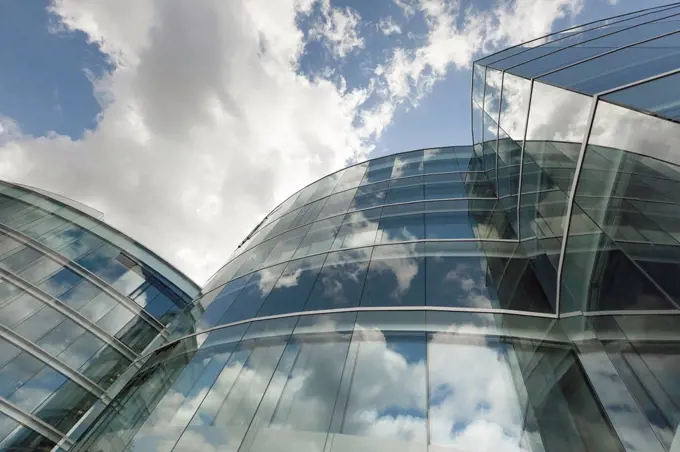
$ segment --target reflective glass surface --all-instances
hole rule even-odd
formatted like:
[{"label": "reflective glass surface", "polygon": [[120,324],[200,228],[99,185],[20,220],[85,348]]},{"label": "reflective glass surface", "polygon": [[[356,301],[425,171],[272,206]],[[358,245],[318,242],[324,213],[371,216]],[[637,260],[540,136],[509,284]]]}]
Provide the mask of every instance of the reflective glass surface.
[{"label": "reflective glass surface", "polygon": [[[367,311],[356,314],[316,315],[264,321],[212,332],[197,342],[179,344],[161,351],[118,396],[122,409],[105,411],[90,435],[76,446],[76,450],[143,450],[162,451],[195,449],[265,451],[273,449],[323,451],[380,450],[386,446],[398,451],[503,450],[540,451],[625,451],[626,445],[647,446],[656,451],[654,443],[644,443],[656,431],[668,445],[673,433],[666,422],[672,414],[672,377],[678,375],[675,366],[663,366],[673,355],[673,347],[662,353],[658,348],[629,349],[629,337],[640,330],[621,318],[611,317],[590,320],[578,327],[572,322],[557,323],[508,315],[497,316],[475,313],[407,313]],[[659,414],[654,428],[641,424],[650,416]],[[577,339],[579,329],[598,339],[586,341]],[[618,391],[605,391],[605,380]],[[644,403],[648,410],[642,413],[636,403]]]},{"label": "reflective glass surface", "polygon": [[[27,418],[43,424],[43,428],[53,428],[54,435],[48,439],[32,430],[33,425],[12,421],[4,422],[0,432],[0,450],[51,450],[58,438],[70,430],[107,389],[118,383],[134,359],[157,337],[162,326],[173,319],[198,291],[196,285],[146,249],[90,216],[92,210],[65,198],[40,191],[0,182],[0,319],[2,342],[0,346],[0,375],[1,397]],[[6,411],[0,405],[0,415]]]}]

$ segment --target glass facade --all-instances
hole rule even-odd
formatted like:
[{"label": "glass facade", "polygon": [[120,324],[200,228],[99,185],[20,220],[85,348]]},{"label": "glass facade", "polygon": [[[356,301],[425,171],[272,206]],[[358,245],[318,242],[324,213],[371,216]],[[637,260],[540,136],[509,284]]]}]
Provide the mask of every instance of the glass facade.
[{"label": "glass facade", "polygon": [[[473,65],[471,99],[472,145],[410,151],[359,163],[325,177],[299,190],[264,218],[193,300],[169,312],[138,306],[167,327],[136,348],[120,336],[120,343],[139,355],[133,366],[107,367],[82,359],[75,368],[69,353],[58,359],[110,394],[111,402],[100,402],[93,420],[72,434],[73,450],[99,452],[147,451],[330,452],[389,450],[400,452],[520,451],[525,452],[680,451],[680,286],[674,281],[680,260],[680,173],[678,109],[680,6],[671,4],[575,27],[482,58]],[[74,265],[50,284],[48,275],[17,296],[29,297],[40,291],[76,312],[94,312],[81,297],[67,298],[81,268]],[[4,396],[9,414],[15,407],[58,430],[69,416],[40,410],[40,400],[20,394]],[[16,381],[22,368],[35,369],[36,382],[53,382],[64,369],[42,364],[36,352],[8,370],[0,381]],[[8,414],[0,428],[37,445],[45,439]],[[108,265],[70,250],[60,254],[104,279]],[[14,275],[26,271],[37,250],[17,250],[5,265]],[[12,332],[39,314],[18,312],[8,304]],[[65,352],[35,337],[25,339],[52,356]],[[130,282],[108,282],[137,303]],[[60,397],[89,406],[75,391],[83,387],[76,384]],[[7,342],[8,356],[22,357],[16,340]],[[113,354],[96,358],[108,363],[118,362]]]},{"label": "glass facade", "polygon": [[49,450],[58,445],[65,448],[72,446],[71,430],[85,427],[95,406],[106,406],[124,383],[125,372],[138,367],[135,362],[153,341],[167,337],[166,326],[187,306],[199,291],[195,284],[145,248],[103,223],[100,213],[65,198],[25,186],[0,182],[0,450]]}]

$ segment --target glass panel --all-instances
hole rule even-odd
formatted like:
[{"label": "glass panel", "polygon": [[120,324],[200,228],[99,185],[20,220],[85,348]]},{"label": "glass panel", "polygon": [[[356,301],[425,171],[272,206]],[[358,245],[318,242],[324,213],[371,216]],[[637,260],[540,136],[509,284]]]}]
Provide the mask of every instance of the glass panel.
[{"label": "glass panel", "polygon": [[364,209],[384,205],[387,192],[386,190],[379,191],[375,190],[376,186],[382,184],[374,184],[371,185],[360,187],[355,196],[349,209],[350,211],[355,210]]},{"label": "glass panel", "polygon": [[464,170],[466,168],[460,168],[453,147],[446,148],[442,148],[426,149],[424,152],[424,167],[423,172],[427,174],[458,171]]},{"label": "glass panel", "polygon": [[440,252],[439,255],[428,256],[425,263],[427,271],[426,282],[426,293],[427,305],[434,306],[446,306],[480,308],[501,308],[493,283],[488,275],[486,262],[483,257],[446,255],[449,253]]},{"label": "glass panel", "polygon": [[606,95],[602,99],[616,103],[631,106],[635,108],[645,110],[671,119],[680,120],[680,92],[678,92],[678,86],[680,86],[680,74],[675,74],[635,86]]},{"label": "glass panel", "polygon": [[344,191],[351,188],[358,186],[361,182],[368,166],[368,163],[363,163],[349,168],[345,169],[341,177],[333,191],[333,193]]},{"label": "glass panel", "polygon": [[390,215],[392,212],[384,210],[378,228],[376,242],[382,244],[393,242],[398,242],[425,239],[424,215],[422,213],[409,215]]},{"label": "glass panel", "polygon": [[376,208],[347,214],[332,246],[332,249],[349,248],[372,245],[374,244],[380,216],[382,208]]},{"label": "glass panel", "polygon": [[499,109],[501,100],[500,98],[503,76],[502,72],[487,66],[486,73],[486,81],[485,94],[483,108],[486,113],[494,122],[498,122]]},{"label": "glass panel", "polygon": [[503,86],[502,101],[499,124],[503,131],[517,143],[521,144],[524,138],[527,118],[527,110],[529,107],[529,100],[531,88],[531,82],[527,80],[505,72],[503,79]]},{"label": "glass panel", "polygon": [[286,266],[285,263],[264,269],[253,274],[253,275],[233,302],[227,311],[219,321],[220,324],[229,323],[247,319],[255,316],[263,302],[274,286]]},{"label": "glass panel", "polygon": [[34,284],[38,284],[47,277],[53,274],[63,266],[59,263],[46,257],[42,257],[31,265],[19,273],[20,277]]},{"label": "glass panel", "polygon": [[329,197],[317,218],[317,220],[347,212],[356,192],[355,188],[350,190],[334,194]]},{"label": "glass panel", "polygon": [[406,202],[419,201],[424,199],[424,187],[421,185],[414,185],[416,186],[411,186],[391,188],[387,191],[385,202],[387,204],[393,204]]},{"label": "glass panel", "polygon": [[[472,97],[472,101],[478,105],[478,106],[482,106],[484,103],[485,78],[486,67],[474,63],[473,70],[473,78]],[[473,141],[475,143],[479,141]]]},{"label": "glass panel", "polygon": [[[331,451],[358,450],[368,450],[385,447],[395,451],[423,451],[427,442],[427,390],[425,365],[426,361],[426,343],[424,334],[389,333],[378,330],[367,330],[361,334],[355,334],[351,346],[355,355],[352,368],[346,368],[342,380],[351,375],[350,391],[342,415],[342,425],[338,434],[333,435]],[[398,363],[397,368],[390,366],[389,361]]]},{"label": "glass panel", "polygon": [[[26,427],[19,424],[12,419],[4,415],[0,415],[0,450],[11,451],[51,451],[56,445],[54,442]],[[64,449],[58,449],[58,452],[62,452]]]},{"label": "glass panel", "polygon": [[370,257],[372,251],[371,247],[329,253],[325,262],[315,282],[304,310],[317,310],[343,308],[358,306],[361,295]]},{"label": "glass panel", "polygon": [[[571,45],[579,44],[606,34],[612,33],[625,34],[619,32],[635,25],[666,17],[677,12],[677,7],[668,8],[665,4],[664,6],[652,10],[643,12],[636,12],[624,17],[612,19],[606,19],[587,27],[578,27],[572,32],[557,33],[547,40],[546,45],[536,46],[522,53],[518,52],[506,59],[490,64],[495,68],[504,70],[516,65],[523,63]],[[543,44],[542,39],[536,42]],[[598,43],[596,39],[593,43]],[[548,56],[546,60],[552,58]]]},{"label": "glass panel", "polygon": [[539,280],[545,291],[554,302],[556,294],[556,280],[561,242],[564,233],[563,228],[569,194],[581,144],[587,124],[591,102],[590,98],[535,81],[524,153],[524,163],[522,173],[522,189],[520,211],[520,238],[528,241],[526,246],[535,267],[541,269]]},{"label": "glass panel", "polygon": [[289,262],[282,274],[265,300],[263,305],[257,313],[257,316],[265,316],[302,311],[323,264],[326,258],[325,254]]},{"label": "glass panel", "polygon": [[[668,36],[620,50],[574,66],[559,71],[541,78],[545,82],[588,94],[595,94],[672,70],[678,67],[677,63],[680,52],[680,32]],[[680,21],[654,24],[660,29],[654,32],[654,36],[664,34],[664,29],[670,24],[676,31],[680,25]]]},{"label": "glass panel", "polygon": [[472,107],[472,124],[473,142],[476,146],[484,141],[484,114],[482,109],[476,104],[478,103],[473,102]]},{"label": "glass panel", "polygon": [[[675,199],[668,194],[675,193],[680,185],[680,168],[674,164],[664,162],[654,157],[674,156],[673,144],[679,137],[675,124],[603,102],[599,102],[589,143],[584,159],[584,166],[574,201],[582,215],[572,216],[564,270],[562,293],[565,300],[564,310],[631,310],[676,309],[680,300],[680,289],[672,276],[676,272],[680,247],[677,216],[674,212]],[[584,229],[583,223],[588,221],[597,225]],[[614,284],[615,276],[625,275],[624,279]],[[598,291],[591,289],[596,284]]]},{"label": "glass panel", "polygon": [[290,231],[280,236],[277,244],[273,249],[263,264],[264,267],[288,260],[292,257],[305,236],[311,227],[311,225],[307,225]]},{"label": "glass panel", "polygon": [[423,170],[423,160],[424,152],[421,150],[399,154],[395,157],[393,169],[392,170],[391,179],[413,176],[422,174]]},{"label": "glass panel", "polygon": [[577,44],[571,43],[572,47],[563,47],[557,52],[549,54],[542,52],[543,56],[510,69],[511,73],[527,78],[531,78],[582,60],[627,45],[631,44],[669,32],[677,30],[677,24],[672,21],[668,22],[660,19],[679,12],[680,10],[656,13],[640,20],[641,25],[632,28],[622,27],[616,27],[612,30],[608,30],[609,34],[600,33],[600,37],[587,42],[581,40]]},{"label": "glass panel", "polygon": [[44,255],[41,252],[29,247],[24,246],[9,256],[3,258],[0,262],[0,267],[8,270],[12,272],[17,272],[25,268]]},{"label": "glass panel", "polygon": [[443,212],[441,213],[429,213],[425,215],[425,238],[430,239],[449,239],[474,238],[473,229],[471,223],[473,221],[466,212]]},{"label": "glass panel", "polygon": [[365,175],[361,183],[363,185],[388,180],[390,179],[393,169],[394,162],[396,157],[394,155],[375,159],[370,161]]},{"label": "glass panel", "polygon": [[379,246],[375,247],[369,267],[361,300],[361,306],[416,306],[425,304],[425,271],[424,246],[423,242],[399,245]]},{"label": "glass panel", "polygon": [[294,258],[296,258],[327,251],[330,249],[333,242],[343,220],[343,216],[339,216],[333,217],[314,223],[294,254]]}]

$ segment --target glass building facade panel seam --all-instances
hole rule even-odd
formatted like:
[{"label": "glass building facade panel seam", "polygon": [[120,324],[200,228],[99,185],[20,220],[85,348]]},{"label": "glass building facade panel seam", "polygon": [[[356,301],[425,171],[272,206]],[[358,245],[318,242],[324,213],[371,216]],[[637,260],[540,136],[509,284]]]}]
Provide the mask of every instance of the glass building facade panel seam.
[{"label": "glass building facade panel seam", "polygon": [[28,353],[43,363],[64,375],[87,391],[100,398],[108,403],[110,401],[104,390],[86,376],[80,373],[63,362],[45,352],[36,344],[0,324],[0,337],[7,342]]},{"label": "glass building facade panel seam", "polygon": [[[49,440],[56,443],[63,439],[61,433],[48,424],[33,416],[24,412],[0,396],[0,411],[22,425],[26,425],[31,429]],[[68,447],[72,447],[73,443],[67,440],[64,444]]]},{"label": "glass building facade panel seam", "polygon": [[[583,44],[624,32],[628,29],[642,26],[661,21],[670,17],[674,17],[680,15],[680,13],[677,13],[665,16],[637,24],[633,25],[629,28],[618,30],[591,38],[581,42],[570,45],[536,57],[505,69],[507,71],[511,70],[530,62],[540,59],[549,57],[566,49],[578,46],[582,46]],[[541,78],[549,73],[544,73],[539,75],[535,75],[534,78]],[[559,70],[565,67],[559,67],[551,70],[550,72]],[[597,55],[591,58],[597,58],[605,53]],[[624,48],[635,44],[630,44],[619,48]],[[619,49],[613,49],[606,53],[618,50]],[[575,65],[581,62],[576,62],[569,65]]]},{"label": "glass building facade panel seam", "polygon": [[43,253],[50,258],[62,264],[63,266],[72,270],[111,295],[115,298],[122,304],[130,309],[135,315],[139,315],[145,321],[160,332],[163,330],[164,325],[147,312],[143,308],[129,300],[126,296],[107,284],[98,277],[76,262],[64,258],[57,253],[38,243],[36,241],[5,225],[0,225],[0,231],[5,234],[20,241],[27,246]]},{"label": "glass building facade panel seam", "polygon": [[[74,444],[68,433],[77,426],[84,429],[93,420],[85,417],[96,406],[107,406],[117,392],[139,367],[134,361],[149,345],[167,335],[164,328],[199,291],[196,285],[145,248],[101,222],[101,216],[71,200],[27,187],[0,181],[0,450],[50,450],[57,446],[68,449]],[[180,287],[169,281],[178,281]]]},{"label": "glass building facade panel seam", "polygon": [[[567,202],[567,210],[566,215],[563,220],[563,236],[557,272],[557,282],[559,288],[562,282],[562,275],[564,264],[564,257],[568,239],[574,201],[574,197],[578,184],[587,146],[596,112],[598,101],[598,96],[593,96],[585,133],[579,153],[571,188]],[[558,289],[556,293],[556,311],[558,318],[561,312],[560,308],[561,294],[561,290]]]},{"label": "glass building facade panel seam", "polygon": [[[604,20],[597,20],[584,24],[574,26],[570,28],[548,34],[530,41],[510,47],[500,52],[482,58],[476,63],[484,63],[488,66],[497,63],[510,57],[516,55],[526,52],[535,47],[528,45],[534,42],[539,42],[543,43],[547,39],[555,35],[560,35],[572,30],[579,30],[572,34],[568,34],[563,37],[548,42],[551,44],[571,36],[621,22],[631,19],[627,18],[620,21],[616,21],[612,22],[613,19],[630,16],[638,17],[647,15],[658,10],[671,9],[679,4],[677,2],[671,4],[648,8],[634,12],[613,16]],[[501,55],[508,50],[524,47],[524,50],[502,58],[489,61],[484,61],[491,58],[495,55]],[[600,25],[585,30],[584,27],[598,23]]]},{"label": "glass building facade panel seam", "polygon": [[89,331],[103,341],[115,348],[122,354],[131,359],[136,358],[137,354],[115,337],[109,334],[80,314],[50,295],[43,292],[29,282],[22,279],[0,268],[0,275],[2,279],[18,287],[24,292],[29,294],[60,313],[75,323]]},{"label": "glass building facade panel seam", "polygon": [[[650,42],[665,37],[674,35],[680,32],[676,30],[664,34],[658,35],[623,46],[616,48],[610,50],[563,66],[552,69],[547,72],[535,76],[536,79],[540,79],[559,71],[571,68],[590,61],[596,60],[599,58],[615,53],[622,50]],[[680,13],[679,13],[673,16],[680,16]]]}]

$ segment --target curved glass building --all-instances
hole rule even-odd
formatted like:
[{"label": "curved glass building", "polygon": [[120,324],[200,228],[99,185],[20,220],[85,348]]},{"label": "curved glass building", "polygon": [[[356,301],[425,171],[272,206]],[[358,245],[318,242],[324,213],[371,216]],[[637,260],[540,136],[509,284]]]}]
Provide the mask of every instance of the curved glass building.
[{"label": "curved glass building", "polygon": [[582,451],[680,451],[679,265],[680,261],[680,108],[680,6],[674,4],[579,26],[477,60],[472,71],[472,145],[419,150],[378,158],[343,169],[302,188],[271,212],[242,243],[232,257],[135,362],[139,369],[76,441],[74,450],[98,452],[123,451],[355,452]]},{"label": "curved glass building", "polygon": [[0,183],[0,450],[50,450],[58,444],[65,448],[71,447],[70,432],[85,427],[97,408],[102,409],[140,366],[136,361],[151,342],[168,336],[165,326],[195,298],[199,290],[189,279],[147,249],[103,223],[99,212],[54,194],[16,184]]}]

